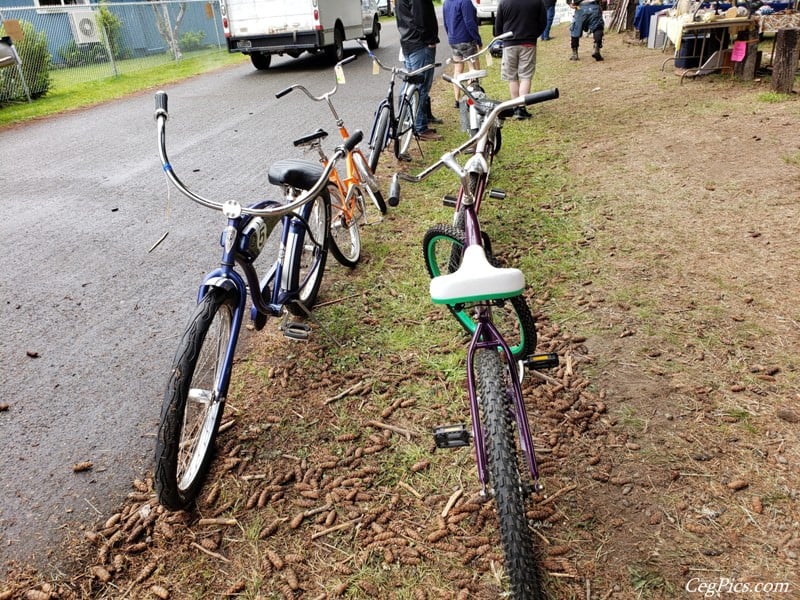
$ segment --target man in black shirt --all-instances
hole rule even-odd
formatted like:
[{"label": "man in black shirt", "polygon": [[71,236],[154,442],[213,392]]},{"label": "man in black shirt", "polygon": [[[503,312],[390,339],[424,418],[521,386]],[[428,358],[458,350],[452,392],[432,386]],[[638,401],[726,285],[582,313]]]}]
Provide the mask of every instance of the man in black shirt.
[{"label": "man in black shirt", "polygon": [[[509,83],[510,96],[514,98],[530,93],[532,79],[535,72],[536,60],[536,43],[546,26],[547,20],[546,7],[543,0],[500,0],[495,17],[494,36],[513,31],[514,37],[504,40],[501,68],[501,78]],[[530,114],[523,106],[514,111],[517,119],[530,119]]]}]

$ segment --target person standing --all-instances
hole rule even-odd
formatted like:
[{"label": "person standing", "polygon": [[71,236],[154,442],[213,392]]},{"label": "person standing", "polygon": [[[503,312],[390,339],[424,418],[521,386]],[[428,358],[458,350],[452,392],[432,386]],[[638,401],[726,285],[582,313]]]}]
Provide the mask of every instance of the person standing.
[{"label": "person standing", "polygon": [[[445,0],[443,8],[444,25],[452,52],[454,69],[453,74],[454,79],[464,71],[464,58],[477,53],[482,44],[477,18],[477,11],[471,0]],[[460,108],[459,101],[463,93],[459,87],[454,84],[455,108]],[[480,69],[479,59],[474,59],[468,66],[472,69]]]},{"label": "person standing", "polygon": [[[436,45],[439,43],[438,32],[439,27],[432,0],[396,0],[395,11],[401,46],[406,70],[413,71],[435,62]],[[444,139],[436,131],[428,126],[428,113],[427,109],[429,94],[433,81],[434,69],[428,69],[422,76],[422,81],[419,85],[419,105],[413,130],[418,138],[424,141]]]},{"label": "person standing", "polygon": [[[536,42],[544,30],[547,22],[546,8],[543,0],[501,0],[498,5],[494,26],[494,36],[513,31],[513,37],[504,40],[501,68],[501,79],[508,81],[511,98],[527,95],[530,91],[536,64]],[[530,119],[530,114],[523,106],[515,109],[515,116],[519,119]]]},{"label": "person standing", "polygon": [[545,3],[547,19],[545,28],[540,38],[543,41],[548,41],[552,39],[550,35],[551,28],[554,20],[555,14],[556,0],[545,0],[544,3]]},{"label": "person standing", "polygon": [[571,3],[571,6],[576,9],[570,28],[571,44],[571,52],[570,60],[575,61],[579,60],[578,53],[580,38],[583,32],[587,31],[592,33],[594,41],[594,46],[592,56],[596,61],[602,61],[603,58],[600,52],[603,44],[604,24],[600,2],[599,0],[577,0]]}]

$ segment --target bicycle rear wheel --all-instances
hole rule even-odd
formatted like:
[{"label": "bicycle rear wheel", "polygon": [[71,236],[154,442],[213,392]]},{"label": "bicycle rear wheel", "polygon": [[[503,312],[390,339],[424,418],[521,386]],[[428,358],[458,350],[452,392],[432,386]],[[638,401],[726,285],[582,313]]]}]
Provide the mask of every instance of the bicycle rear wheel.
[{"label": "bicycle rear wheel", "polygon": [[380,110],[380,112],[375,122],[370,144],[370,152],[368,162],[371,171],[375,174],[380,157],[386,147],[390,118],[390,108],[384,105]]},{"label": "bicycle rear wheel", "polygon": [[475,364],[478,399],[485,436],[490,485],[495,501],[498,518],[501,543],[503,549],[505,569],[512,598],[529,600],[542,598],[535,564],[532,535],[526,518],[524,489],[518,457],[512,420],[513,410],[513,400],[508,372],[509,366],[502,359],[500,353],[485,349],[476,351]]},{"label": "bicycle rear wheel", "polygon": [[387,206],[379,187],[378,182],[374,174],[374,170],[369,167],[365,158],[361,151],[357,150],[353,152],[353,159],[360,178],[366,191],[375,207],[384,215],[387,211]]},{"label": "bicycle rear wheel", "polygon": [[213,288],[200,301],[184,333],[174,360],[162,407],[156,443],[155,462],[155,487],[159,502],[170,510],[184,510],[196,499],[209,468],[215,439],[223,411],[225,399],[220,390],[222,375],[232,367],[225,359],[232,332],[232,322],[237,302],[235,292]]},{"label": "bicycle rear wheel", "polygon": [[361,250],[359,220],[363,211],[363,199],[354,197],[349,211],[345,210],[345,200],[341,197],[341,193],[337,186],[329,183],[328,190],[331,200],[330,244],[329,249],[334,258],[341,264],[348,267],[355,267],[360,260]]},{"label": "bicycle rear wheel", "polygon": [[395,156],[399,158],[407,152],[414,134],[414,126],[419,105],[419,91],[415,85],[410,93],[404,95],[398,117],[397,132],[397,137],[395,140]]},{"label": "bicycle rear wheel", "polygon": [[[518,295],[504,301],[496,301],[492,307],[492,320],[508,344],[515,359],[522,359],[534,353],[537,343],[536,322],[523,295]],[[449,225],[435,225],[428,230],[423,239],[423,255],[427,271],[432,278],[437,276],[454,272],[459,268],[465,239],[464,231]],[[457,306],[448,305],[449,310],[465,330],[470,334],[474,332],[476,323],[466,306]],[[484,249],[491,264],[499,266],[485,243]]]},{"label": "bicycle rear wheel", "polygon": [[[326,188],[317,197],[303,206],[300,213],[302,219],[293,216],[286,244],[284,284],[287,290],[298,291],[297,299],[309,310],[314,305],[321,283],[328,252],[331,215],[330,210],[330,197]],[[306,316],[306,312],[293,301],[287,304],[288,311],[297,316]]]}]

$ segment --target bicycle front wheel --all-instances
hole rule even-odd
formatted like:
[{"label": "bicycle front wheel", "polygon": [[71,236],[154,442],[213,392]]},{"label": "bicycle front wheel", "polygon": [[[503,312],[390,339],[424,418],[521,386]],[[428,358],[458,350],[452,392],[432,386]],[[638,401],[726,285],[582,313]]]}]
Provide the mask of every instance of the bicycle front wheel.
[{"label": "bicycle front wheel", "polygon": [[184,333],[174,360],[162,407],[156,443],[155,464],[155,487],[159,502],[170,510],[184,510],[196,499],[209,468],[215,439],[223,411],[224,401],[220,388],[222,377],[231,367],[226,356],[232,332],[232,323],[236,305],[236,293],[214,288],[205,295],[198,305]]},{"label": "bicycle front wheel", "polygon": [[345,200],[341,197],[341,193],[336,185],[330,184],[328,188],[331,200],[330,249],[331,253],[340,264],[351,268],[356,266],[360,259],[361,251],[360,230],[358,221],[363,211],[363,199],[353,197],[350,203],[350,210],[345,209]]},{"label": "bicycle front wheel", "polygon": [[419,91],[415,86],[410,93],[404,95],[398,119],[397,139],[395,141],[395,155],[398,159],[407,152],[411,142],[414,132],[414,126],[419,105]]},{"label": "bicycle front wheel", "polygon": [[525,498],[512,422],[513,404],[507,371],[509,367],[498,352],[487,349],[481,349],[476,352],[475,363],[478,399],[485,436],[490,485],[495,501],[505,565],[505,570],[512,599],[529,600],[542,598],[534,559],[533,542],[525,511]]},{"label": "bicycle front wheel", "polygon": [[370,152],[368,162],[371,171],[375,174],[380,157],[386,147],[390,118],[390,108],[384,105],[381,109],[375,122],[375,126],[371,138]]},{"label": "bicycle front wheel", "polygon": [[[293,217],[286,243],[285,279],[287,290],[297,291],[297,298],[307,309],[311,309],[316,300],[321,283],[327,257],[330,225],[331,221],[329,192],[325,188],[315,199],[305,204],[301,209],[302,219]],[[297,316],[306,316],[306,312],[294,302],[290,302],[287,306],[288,311]]]},{"label": "bicycle front wheel", "polygon": [[[520,360],[534,353],[537,343],[536,322],[523,295],[519,295],[503,301],[496,301],[492,307],[492,321],[508,344],[515,359]],[[423,255],[427,271],[432,278],[437,276],[455,272],[460,265],[465,239],[463,230],[447,225],[436,225],[428,230],[423,239]],[[448,305],[448,309],[467,332],[472,334],[477,326],[471,314],[465,306]],[[489,262],[498,267],[496,260],[485,242],[484,246]]]}]

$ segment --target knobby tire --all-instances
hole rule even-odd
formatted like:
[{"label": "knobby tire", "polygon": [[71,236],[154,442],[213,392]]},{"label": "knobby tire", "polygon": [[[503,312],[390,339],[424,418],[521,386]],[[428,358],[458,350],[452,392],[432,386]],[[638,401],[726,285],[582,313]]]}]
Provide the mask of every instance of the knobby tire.
[{"label": "knobby tire", "polygon": [[513,399],[509,390],[507,370],[508,366],[502,359],[500,353],[487,349],[479,349],[475,356],[478,400],[485,437],[490,484],[496,506],[505,570],[512,599],[521,600],[542,600],[535,561],[532,534],[526,518],[524,493],[514,434],[513,413]]}]

